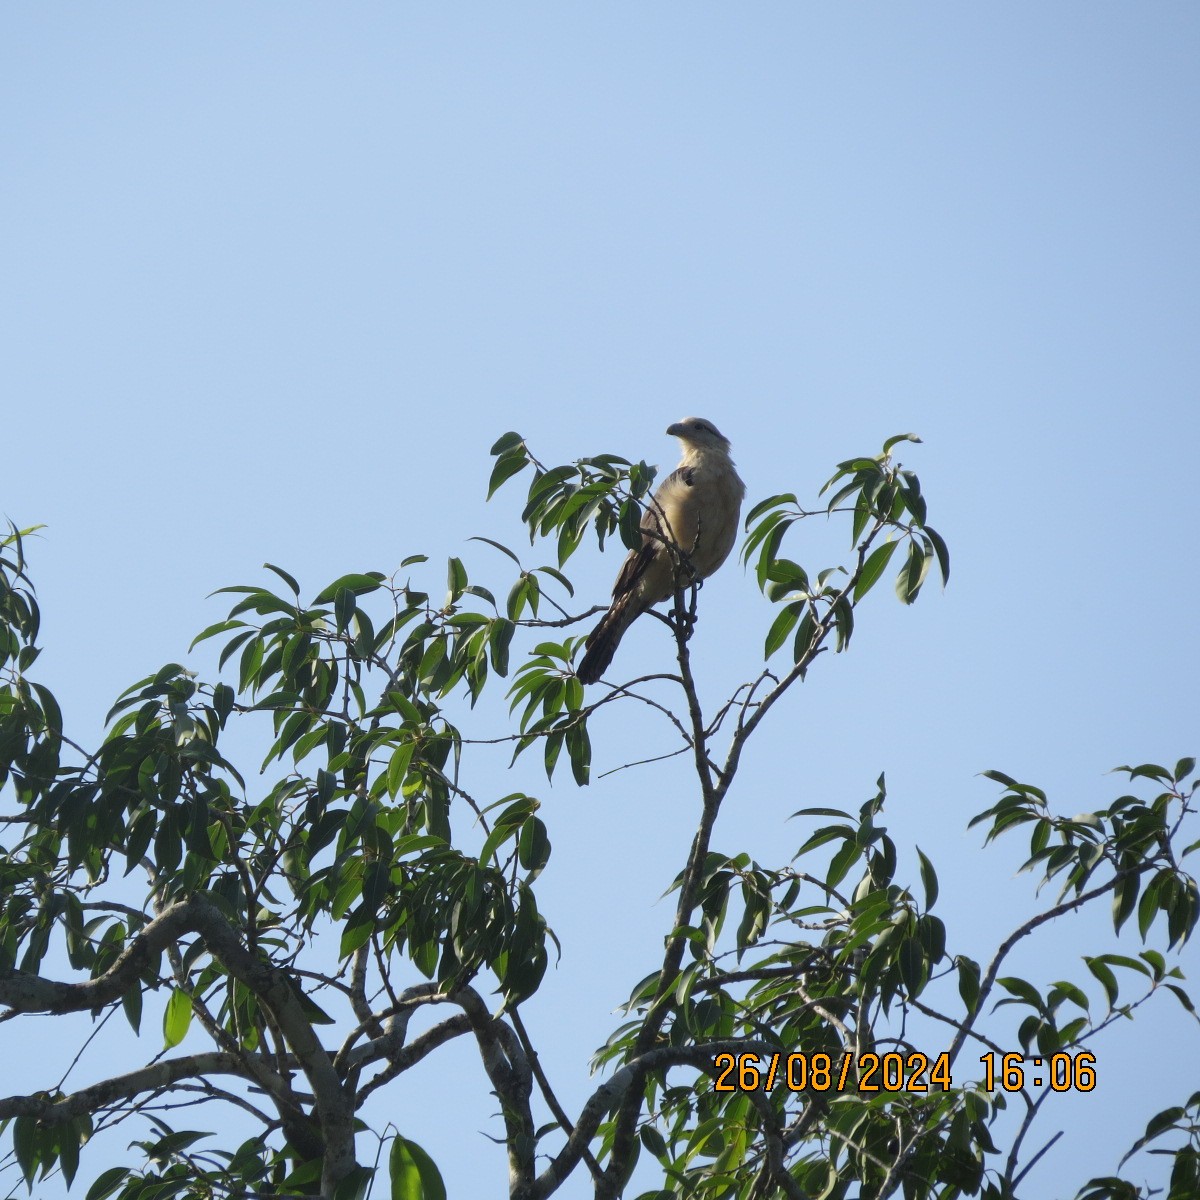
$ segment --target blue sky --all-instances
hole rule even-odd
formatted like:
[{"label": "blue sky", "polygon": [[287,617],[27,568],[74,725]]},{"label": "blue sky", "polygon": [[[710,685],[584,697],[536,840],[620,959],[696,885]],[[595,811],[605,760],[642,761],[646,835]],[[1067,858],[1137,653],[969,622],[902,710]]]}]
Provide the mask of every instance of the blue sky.
[{"label": "blue sky", "polygon": [[[1035,904],[1014,843],[982,851],[965,822],[996,795],[977,772],[993,766],[1045,787],[1066,813],[1107,804],[1122,789],[1106,772],[1120,762],[1169,760],[1198,751],[1195,474],[1200,346],[1200,9],[1172,4],[660,4],[8,5],[0,15],[1,512],[49,528],[30,550],[45,618],[42,678],[58,691],[76,737],[93,740],[112,698],[223,613],[212,589],[255,580],[264,559],[286,565],[313,591],[347,569],[394,569],[408,553],[459,554],[491,570],[470,534],[521,544],[517,495],[484,504],[491,441],[516,428],[550,461],[609,451],[672,465],[665,425],[689,413],[711,418],[730,438],[752,501],[783,490],[812,497],[835,463],[911,428],[925,443],[906,450],[953,555],[952,585],[905,610],[882,589],[864,607],[850,654],[823,661],[764,734],[717,832],[720,846],[779,863],[806,832],[785,818],[803,804],[859,805],[888,771],[890,831],[903,848],[919,843],[939,867],[952,945],[980,956]],[[583,793],[530,776],[556,844],[541,900],[567,951],[531,1011],[566,1099],[587,1095],[586,1058],[617,1022],[611,1011],[652,963],[669,915],[659,903],[695,815],[680,768],[617,774]],[[1067,1194],[1090,1173],[1110,1170],[1150,1114],[1193,1089],[1198,1031],[1164,1003],[1100,1054],[1101,1091],[1074,1103],[1071,1131],[1030,1177],[1043,1195]],[[398,1095],[398,1122],[442,1160],[453,1195],[495,1184],[500,1159],[480,1135],[491,1112],[481,1075],[463,1058],[459,1083],[430,1072],[422,1104]],[[769,613],[750,576],[731,564],[706,587],[694,653],[712,701],[756,670]],[[1021,963],[1038,982],[1079,974],[1078,953],[1101,948],[1103,923],[1076,922]],[[597,757],[610,765],[655,752],[665,733],[617,717],[596,731]],[[582,605],[603,599],[618,562],[587,545],[575,562]],[[622,658],[669,661],[660,627],[631,632]],[[831,533],[809,521],[791,553],[823,566]],[[80,1066],[90,1079],[109,1066],[99,1054]],[[497,767],[479,786],[513,790]]]}]

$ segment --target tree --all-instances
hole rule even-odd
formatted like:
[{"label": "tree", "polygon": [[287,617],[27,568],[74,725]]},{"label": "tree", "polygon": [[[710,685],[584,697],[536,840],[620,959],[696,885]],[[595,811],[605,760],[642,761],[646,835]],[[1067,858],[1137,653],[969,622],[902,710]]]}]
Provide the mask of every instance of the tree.
[{"label": "tree", "polygon": [[[102,1171],[86,1197],[366,1196],[384,1146],[393,1197],[442,1197],[438,1166],[395,1127],[366,1130],[358,1114],[372,1093],[405,1087],[407,1070],[456,1039],[472,1039],[501,1106],[512,1198],[539,1200],[581,1175],[601,1199],[622,1195],[636,1163],[657,1164],[657,1197],[1013,1197],[1033,1160],[1031,1127],[1057,1092],[1095,1084],[1094,1043],[1112,1023],[1168,991],[1192,1013],[1180,970],[1158,951],[1093,955],[1046,987],[1003,972],[1010,949],[1053,919],[1092,905],[1111,905],[1113,928],[1165,929],[1169,950],[1184,944],[1200,913],[1195,880],[1183,869],[1194,761],[1123,768],[1132,791],[1090,814],[1060,817],[1039,789],[993,771],[1000,799],[976,818],[991,839],[1022,826],[1031,837],[1027,867],[1061,886],[1057,898],[979,960],[946,945],[934,865],[918,850],[922,896],[896,883],[898,848],[882,822],[886,781],[858,811],[807,810],[826,821],[779,867],[713,847],[712,830],[754,736],[827,650],[847,650],[859,607],[898,556],[897,595],[912,604],[934,564],[945,581],[950,562],[915,475],[892,456],[907,434],[837,467],[821,510],[849,523],[847,561],[812,576],[780,552],[791,528],[813,515],[791,495],[772,496],[749,512],[743,555],[776,610],[765,636],[765,666],[714,709],[696,687],[688,646],[699,606],[684,548],[673,547],[679,584],[666,622],[678,669],[585,693],[570,667],[582,638],[554,639],[594,612],[568,613],[572,585],[562,569],[589,531],[633,545],[653,470],[609,454],[547,469],[516,433],[497,441],[489,496],[517,474],[532,472],[523,518],[532,540],[555,539],[556,565],[526,569],[512,549],[489,540],[513,573],[503,604],[452,556],[444,600],[375,572],[342,576],[305,603],[292,575],[268,564],[276,584],[222,589],[237,597],[227,619],[205,630],[232,681],[205,682],[173,662],[118,697],[104,742],[92,751],[69,738],[55,697],[34,679],[39,615],[18,528],[0,546],[0,782],[8,799],[0,861],[0,1002],[3,1020],[86,1011],[101,1021],[119,1010],[149,1046],[144,1064],[68,1093],[54,1088],[0,1099],[0,1121],[28,1185],[59,1170],[69,1185],[92,1133],[129,1120],[140,1125],[139,1161]],[[509,690],[513,755],[540,752],[548,778],[565,765],[582,788],[591,767],[590,721],[608,705],[649,705],[666,718],[694,789],[698,825],[680,860],[662,960],[630,989],[626,1020],[596,1054],[603,1076],[578,1112],[563,1111],[520,1016],[557,947],[534,886],[551,853],[550,831],[532,795],[471,795],[461,769],[478,747],[476,702],[513,668]],[[1134,1148],[1171,1143],[1173,1198],[1200,1195],[1200,1092],[1158,1113]],[[167,1124],[167,1104],[182,1099],[233,1107],[254,1131],[237,1146]],[[265,717],[272,729],[262,774],[240,770],[226,755],[237,728]],[[1019,1047],[1003,1046],[988,1034],[989,1003],[1020,1008]],[[931,1059],[910,1040],[907,1022],[922,1018],[947,1028],[949,1050]],[[1083,1185],[1089,1199],[1142,1195],[1129,1181],[1103,1177]],[[163,994],[163,1047],[141,1020],[146,996]],[[198,1026],[212,1047],[189,1055],[175,1049]],[[992,1138],[1009,1103],[1019,1107],[1004,1146]],[[1104,992],[1096,1010],[1080,975]],[[1032,1057],[1050,1068],[1035,1085]]]}]

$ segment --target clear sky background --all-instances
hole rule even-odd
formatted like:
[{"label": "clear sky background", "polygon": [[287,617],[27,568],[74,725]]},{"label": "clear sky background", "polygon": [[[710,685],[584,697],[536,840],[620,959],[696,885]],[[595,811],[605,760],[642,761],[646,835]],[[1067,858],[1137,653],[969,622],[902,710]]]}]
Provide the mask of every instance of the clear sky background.
[{"label": "clear sky background", "polygon": [[[718,828],[716,846],[780,865],[808,831],[786,817],[802,805],[858,806],[888,771],[888,823],[916,883],[914,843],[937,863],[952,948],[981,957],[1036,904],[1017,838],[983,851],[965,822],[997,796],[986,767],[1043,785],[1064,814],[1108,804],[1123,788],[1110,767],[1198,752],[1196,450],[1200,373],[1200,9],[1188,2],[923,4],[7,4],[0,13],[0,512],[49,529],[29,549],[45,618],[40,678],[58,692],[74,737],[93,742],[115,694],[169,659],[225,611],[212,589],[259,580],[264,559],[287,566],[312,592],[347,569],[394,570],[408,553],[463,554],[480,573],[497,567],[470,534],[522,544],[516,492],[484,505],[490,443],[515,428],[550,462],[606,451],[673,466],[667,423],[696,413],[729,435],[752,502],[782,490],[812,498],[836,462],[913,429],[925,444],[904,448],[954,558],[951,585],[905,610],[882,586],[863,608],[850,654],[823,658],[761,736]],[[697,810],[680,763],[620,773],[582,792],[495,761],[475,781],[484,796],[526,787],[541,797],[556,852],[538,894],[566,949],[527,1016],[569,1112],[591,1091],[586,1058],[619,1021],[612,1011],[656,961],[671,909],[657,899],[680,865]],[[1195,1090],[1200,1035],[1167,996],[1098,1047],[1101,1088],[1046,1115],[1042,1135],[1069,1130],[1029,1178],[1030,1196],[1070,1195],[1090,1174],[1109,1173],[1152,1113]],[[499,1193],[505,1176],[484,1076],[466,1051],[394,1092],[386,1115],[439,1159],[453,1196]],[[694,656],[710,703],[756,672],[770,612],[750,576],[731,564],[705,588]],[[1078,955],[1108,948],[1102,919],[1070,922],[1015,964],[1037,982],[1086,978]],[[596,770],[661,751],[669,734],[636,716],[596,724]],[[0,1026],[4,1070],[34,1088],[59,1036],[47,1021],[43,1046]],[[581,608],[605,598],[619,559],[588,544],[575,561]],[[671,661],[663,629],[647,621],[623,645],[617,668]],[[828,533],[810,521],[788,553],[814,568],[828,562]],[[78,1085],[132,1064],[95,1044],[70,1079]]]}]

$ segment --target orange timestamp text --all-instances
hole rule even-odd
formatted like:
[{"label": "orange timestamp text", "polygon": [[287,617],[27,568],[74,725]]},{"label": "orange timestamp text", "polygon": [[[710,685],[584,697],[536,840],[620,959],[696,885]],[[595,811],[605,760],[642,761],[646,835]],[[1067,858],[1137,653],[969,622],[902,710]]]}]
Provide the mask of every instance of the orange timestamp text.
[{"label": "orange timestamp text", "polygon": [[1030,1057],[1015,1053],[1003,1054],[998,1072],[992,1054],[984,1054],[980,1060],[984,1067],[984,1083],[987,1091],[1021,1092],[1029,1081],[1036,1087],[1041,1087],[1045,1081],[1054,1092],[1078,1091],[1091,1092],[1096,1086],[1096,1056],[1084,1050],[1073,1055],[1061,1052],[1044,1057]]},{"label": "orange timestamp text", "polygon": [[780,1084],[790,1091],[839,1092],[850,1091],[864,1093],[891,1092],[928,1092],[932,1083],[946,1090],[952,1086],[949,1055],[944,1052],[931,1061],[928,1055],[915,1051],[904,1054],[897,1052],[879,1054],[872,1052],[853,1054],[847,1052],[834,1056],[822,1052],[810,1054],[798,1052],[785,1055],[777,1051],[768,1057],[752,1053],[741,1054],[721,1053],[714,1056],[714,1090],[721,1092],[772,1090]]}]

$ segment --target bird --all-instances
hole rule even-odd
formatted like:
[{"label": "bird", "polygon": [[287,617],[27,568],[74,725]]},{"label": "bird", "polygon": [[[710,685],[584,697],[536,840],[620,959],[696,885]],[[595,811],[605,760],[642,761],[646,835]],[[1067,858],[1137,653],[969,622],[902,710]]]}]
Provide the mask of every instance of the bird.
[{"label": "bird", "polygon": [[677,587],[707,578],[725,562],[736,540],[741,504],[746,490],[730,456],[730,441],[708,420],[689,416],[667,427],[666,434],[678,438],[684,452],[677,468],[659,485],[641,519],[642,544],[626,556],[614,585],[610,607],[586,640],[586,650],[575,672],[582,684],[595,684],[610,665],[624,632],[640,614],[673,595]]}]

